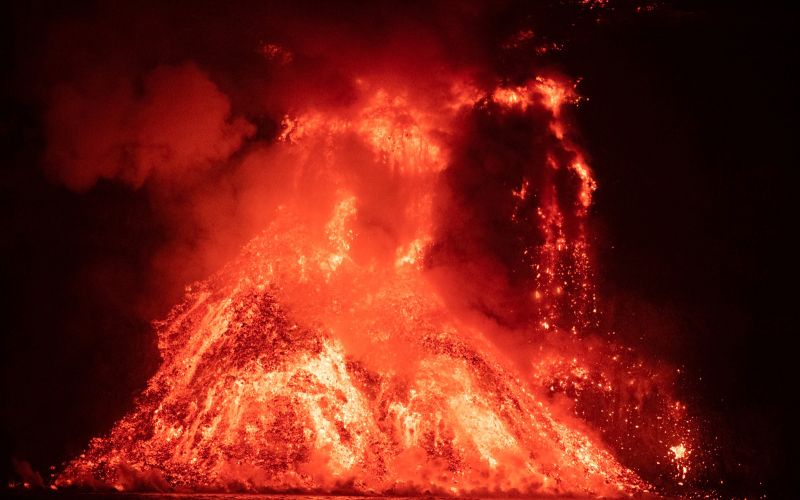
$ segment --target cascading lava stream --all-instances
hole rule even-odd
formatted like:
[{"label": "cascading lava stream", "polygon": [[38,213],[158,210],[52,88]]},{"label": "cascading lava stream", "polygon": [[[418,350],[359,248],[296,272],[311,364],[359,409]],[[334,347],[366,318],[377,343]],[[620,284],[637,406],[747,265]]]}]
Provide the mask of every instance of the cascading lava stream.
[{"label": "cascading lava stream", "polygon": [[287,115],[269,153],[270,161],[287,164],[296,188],[277,210],[272,223],[243,249],[240,255],[208,280],[191,285],[184,300],[157,327],[162,364],[131,412],[64,469],[56,485],[101,485],[121,490],[146,489],[468,494],[473,493],[560,493],[612,496],[650,491],[658,477],[685,480],[694,437],[681,403],[649,387],[659,384],[660,373],[599,334],[600,304],[595,290],[586,222],[596,184],[586,160],[562,120],[561,107],[576,100],[571,83],[559,77],[537,77],[522,85],[484,89],[460,80],[436,95],[370,78],[356,79],[359,97],[345,109],[301,109]]}]

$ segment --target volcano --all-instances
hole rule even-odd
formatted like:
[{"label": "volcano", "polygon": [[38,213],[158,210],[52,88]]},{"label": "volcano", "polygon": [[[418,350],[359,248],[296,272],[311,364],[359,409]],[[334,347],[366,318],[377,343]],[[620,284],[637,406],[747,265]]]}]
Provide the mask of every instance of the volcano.
[{"label": "volcano", "polygon": [[[607,438],[554,393],[589,394],[594,409],[606,416],[602,398],[616,389],[611,382],[594,376],[613,360],[594,359],[587,369],[577,358],[584,343],[598,313],[584,222],[595,185],[592,173],[560,117],[561,106],[575,100],[570,82],[536,77],[524,85],[484,91],[458,81],[436,103],[420,105],[413,93],[360,81],[364,97],[346,113],[310,112],[285,118],[273,154],[293,167],[296,178],[315,177],[323,188],[322,202],[303,189],[277,209],[271,225],[216,275],[187,289],[185,299],[157,327],[162,364],[131,412],[64,469],[55,484],[114,487],[119,490],[344,492],[368,494],[434,493],[447,495],[530,493],[616,495],[647,491],[652,487],[618,459]],[[506,131],[500,144],[474,149],[472,137],[492,129]],[[511,246],[489,252],[496,231],[519,235]],[[388,198],[403,210],[384,213],[379,208]],[[500,339],[517,338],[518,351],[513,355]],[[496,211],[479,213],[480,199],[488,199]],[[368,169],[353,177],[352,163],[366,164]],[[638,409],[639,399],[613,403]],[[684,454],[672,457],[686,474]],[[599,386],[599,396],[581,386]],[[457,211],[460,225],[447,220]],[[667,453],[662,440],[656,453]],[[390,186],[374,194],[374,186]]]},{"label": "volcano", "polygon": [[[645,486],[594,439],[557,418],[520,380],[520,375],[502,365],[500,355],[478,332],[465,329],[418,280],[416,267],[378,274],[355,265],[334,246],[302,248],[309,235],[288,220],[249,245],[239,262],[208,281],[194,286],[158,331],[164,363],[141,398],[137,410],[117,424],[109,436],[93,442],[89,451],[64,473],[62,482],[96,477],[125,490],[145,482],[195,489],[243,488],[247,489],[321,491],[353,490],[364,493],[514,491],[584,492],[610,494],[639,490]],[[362,362],[351,351],[370,353],[370,362]],[[288,297],[304,297],[307,303],[296,307]],[[341,320],[332,324],[319,321],[329,315]],[[368,345],[348,346],[361,340]]]},{"label": "volcano", "polygon": [[791,292],[794,160],[791,63],[795,32],[791,7],[649,1],[563,0],[534,2],[310,2],[29,2],[9,4],[1,134],[8,146],[1,177],[5,188],[3,386],[0,438],[4,459],[3,487],[11,496],[100,497],[312,495],[487,497],[644,497],[791,496],[791,395],[782,381],[792,380],[793,298]]}]

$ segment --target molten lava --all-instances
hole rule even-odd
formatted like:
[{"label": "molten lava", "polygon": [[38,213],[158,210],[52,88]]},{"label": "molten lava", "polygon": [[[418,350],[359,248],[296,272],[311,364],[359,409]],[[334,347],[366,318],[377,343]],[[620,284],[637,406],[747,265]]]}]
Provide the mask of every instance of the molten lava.
[{"label": "molten lava", "polygon": [[[597,334],[599,313],[585,223],[596,184],[586,160],[571,138],[559,111],[575,99],[571,83],[538,77],[524,85],[490,90],[459,84],[436,96],[422,97],[409,89],[358,80],[361,98],[344,110],[300,110],[286,116],[271,159],[291,165],[298,190],[278,210],[271,225],[245,247],[238,258],[206,281],[191,285],[184,300],[157,327],[162,364],[131,412],[64,469],[56,484],[99,484],[120,489],[298,491],[380,493],[429,492],[447,494],[531,492],[618,495],[650,490],[658,474],[685,478],[693,440],[680,404],[652,388],[660,374]],[[502,143],[479,149],[469,137],[490,130],[504,132]],[[519,236],[510,244],[496,241],[495,231]],[[494,204],[491,212],[476,210],[476,199]]]}]

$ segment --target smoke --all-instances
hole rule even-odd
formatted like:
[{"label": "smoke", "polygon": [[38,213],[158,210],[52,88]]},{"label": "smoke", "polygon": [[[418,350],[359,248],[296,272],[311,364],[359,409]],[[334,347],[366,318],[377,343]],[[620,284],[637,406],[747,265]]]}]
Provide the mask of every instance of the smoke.
[{"label": "smoke", "polygon": [[[551,286],[537,267],[544,256],[531,250],[549,245],[553,228],[541,220],[544,211],[552,210],[564,219],[559,222],[560,238],[571,243],[582,238],[582,227],[579,218],[580,179],[566,167],[578,158],[553,131],[553,111],[541,104],[505,113],[499,103],[489,102],[470,113],[458,127],[459,135],[453,139],[455,155],[445,174],[440,187],[437,243],[430,255],[430,265],[454,282],[455,298],[463,307],[476,309],[495,319],[500,326],[511,328],[529,327],[542,318],[542,311],[532,305],[532,294],[549,295]],[[563,266],[574,266],[576,262],[567,262]],[[564,287],[570,284],[564,280],[559,286]]]},{"label": "smoke", "polygon": [[[42,117],[46,136],[42,165],[50,180],[82,194],[103,181],[146,192],[155,222],[165,232],[145,271],[150,283],[134,306],[145,318],[176,302],[185,284],[208,275],[237,253],[239,248],[267,225],[278,205],[298,196],[325,213],[333,199],[332,178],[322,165],[306,164],[276,141],[286,127],[284,117],[302,115],[310,110],[335,113],[350,119],[378,87],[392,94],[404,88],[412,100],[436,113],[455,75],[487,74],[486,51],[477,20],[488,10],[471,5],[399,8],[383,3],[359,9],[340,9],[327,6],[237,5],[225,10],[212,6],[92,4],[48,14],[26,66],[31,86],[43,108]],[[357,191],[365,232],[375,238],[362,238],[362,255],[384,253],[383,259],[394,259],[393,248],[404,229],[404,206],[411,198],[413,189],[374,164],[356,140],[350,140],[340,164],[350,190]]]},{"label": "smoke", "polygon": [[55,85],[51,92],[51,101],[46,118],[48,143],[45,159],[46,166],[55,178],[71,189],[81,191],[89,189],[101,178],[120,181],[135,189],[154,177],[159,182],[177,182],[217,162],[225,162],[256,129],[242,117],[232,118],[230,101],[193,62],[177,66],[159,66],[144,76],[140,96],[134,91],[134,80],[100,74],[90,74],[78,81]]}]

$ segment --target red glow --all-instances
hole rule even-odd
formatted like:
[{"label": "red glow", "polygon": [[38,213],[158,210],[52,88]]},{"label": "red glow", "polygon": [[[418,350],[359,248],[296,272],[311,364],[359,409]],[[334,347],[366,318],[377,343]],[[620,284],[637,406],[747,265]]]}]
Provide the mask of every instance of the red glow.
[{"label": "red glow", "polygon": [[[144,486],[162,488],[333,491],[464,494],[487,492],[629,494],[653,488],[626,464],[660,460],[683,481],[689,473],[693,437],[681,406],[666,395],[652,396],[650,388],[659,374],[616,345],[589,339],[600,318],[585,220],[597,185],[585,157],[571,140],[561,116],[561,106],[576,102],[572,82],[537,77],[524,86],[483,91],[462,80],[453,84],[448,95],[426,100],[405,88],[389,88],[365,78],[357,82],[361,98],[346,110],[308,110],[285,116],[274,156],[292,166],[298,192],[281,206],[273,222],[218,274],[189,288],[185,298],[157,328],[163,363],[132,411],[106,436],[94,439],[85,453],[70,463],[57,485],[105,483],[123,491]],[[442,174],[451,166],[454,130],[470,113],[532,119],[530,113],[546,116],[549,125],[547,170],[508,189],[511,220],[541,232],[542,240],[523,249],[524,263],[533,285],[523,301],[535,322],[507,328],[476,319],[451,300],[459,286],[437,275],[425,259],[437,241],[437,200]],[[499,329],[527,340],[518,352],[510,353],[492,341]],[[264,45],[265,56],[289,61],[292,56],[275,45]],[[647,442],[645,459],[630,459],[625,452],[638,442]],[[386,213],[382,203],[391,195],[403,211]],[[388,236],[375,229],[384,217],[394,225]],[[376,185],[362,179],[380,178],[386,191],[375,195]],[[316,176],[320,190],[308,190],[307,176]],[[658,416],[659,424],[635,430]]]}]

